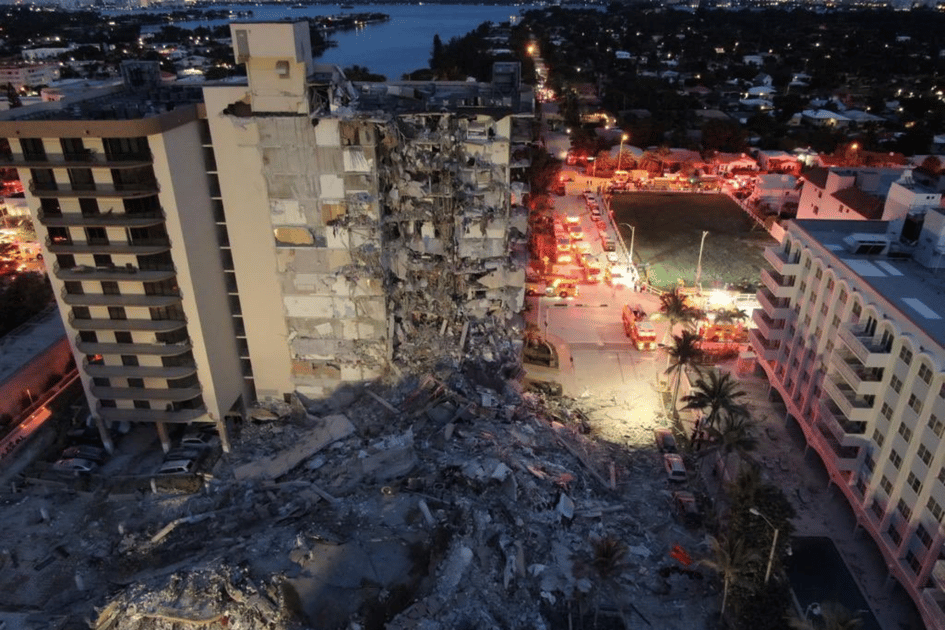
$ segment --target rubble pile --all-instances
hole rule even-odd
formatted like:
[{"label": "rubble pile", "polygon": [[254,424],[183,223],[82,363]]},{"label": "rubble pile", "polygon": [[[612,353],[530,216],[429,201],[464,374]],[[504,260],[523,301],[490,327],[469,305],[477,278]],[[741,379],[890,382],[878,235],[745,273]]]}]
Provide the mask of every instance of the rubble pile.
[{"label": "rubble pile", "polygon": [[[647,438],[646,449],[598,440],[593,410],[584,415],[576,401],[518,392],[513,383],[473,370],[406,382],[393,390],[349,389],[330,400],[255,410],[237,433],[234,450],[219,460],[196,493],[78,494],[35,487],[7,497],[23,520],[12,519],[2,544],[8,551],[19,526],[25,550],[18,559],[1,553],[5,610],[22,612],[29,628],[90,627],[100,630],[162,630],[193,628],[349,629],[564,628],[685,628],[703,624],[718,606],[714,582],[669,556],[678,545],[694,557],[702,552],[702,539],[673,520],[669,486]],[[52,624],[52,619],[87,622],[72,626]],[[29,580],[35,589],[14,587]]]}]

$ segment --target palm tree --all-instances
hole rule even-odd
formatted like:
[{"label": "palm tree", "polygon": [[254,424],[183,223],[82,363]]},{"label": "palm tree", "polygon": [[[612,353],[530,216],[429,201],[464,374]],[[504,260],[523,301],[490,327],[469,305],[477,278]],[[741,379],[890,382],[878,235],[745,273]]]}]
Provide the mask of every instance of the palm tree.
[{"label": "palm tree", "polygon": [[742,470],[732,483],[727,486],[727,491],[732,506],[747,506],[743,509],[747,510],[747,507],[755,506],[764,489],[759,470],[754,467]]},{"label": "palm tree", "polygon": [[673,344],[667,347],[667,352],[669,360],[669,365],[665,371],[666,374],[671,374],[674,379],[672,402],[673,415],[678,415],[676,405],[683,372],[690,366],[694,366],[703,353],[699,345],[702,337],[690,331],[684,330],[681,335],[673,335]]},{"label": "palm tree", "polygon": [[685,296],[680,293],[678,287],[674,287],[671,291],[664,293],[660,296],[660,311],[665,318],[669,320],[670,324],[666,337],[667,344],[677,324],[691,322],[698,317],[699,311],[688,304]]},{"label": "palm tree", "polygon": [[750,561],[758,558],[757,554],[747,551],[739,537],[732,537],[719,539],[709,535],[709,540],[711,548],[711,557],[699,560],[698,564],[706,567],[716,572],[723,582],[723,598],[721,606],[720,617],[725,612],[728,596],[731,586],[739,583],[744,579],[743,572],[746,566]]},{"label": "palm tree", "polygon": [[794,630],[859,630],[864,622],[860,616],[837,602],[828,601],[818,605],[822,622],[816,624],[806,616],[801,617],[796,612],[787,616],[788,626]]},{"label": "palm tree", "polygon": [[704,452],[718,451],[723,458],[734,452],[738,453],[743,456],[757,447],[758,439],[752,434],[758,423],[746,415],[724,415],[718,427],[714,427],[707,430],[711,444]]},{"label": "palm tree", "polygon": [[[695,382],[692,392],[681,399],[684,404],[683,409],[699,409],[707,412],[700,424],[700,428],[709,429],[716,428],[723,412],[731,416],[744,416],[748,414],[747,406],[741,399],[747,395],[745,391],[738,389],[739,385],[732,377],[731,373],[726,372],[721,374],[716,370],[712,370],[707,377],[701,377]],[[699,427],[694,428],[692,440],[696,441]]]}]

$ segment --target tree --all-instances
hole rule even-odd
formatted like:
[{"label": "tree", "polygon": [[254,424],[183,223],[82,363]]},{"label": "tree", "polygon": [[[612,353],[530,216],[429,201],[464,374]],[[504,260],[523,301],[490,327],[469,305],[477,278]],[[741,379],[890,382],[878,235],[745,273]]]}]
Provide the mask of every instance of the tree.
[{"label": "tree", "polygon": [[431,56],[429,62],[430,68],[436,72],[440,69],[443,63],[444,49],[442,41],[439,34],[434,34]]},{"label": "tree", "polygon": [[664,293],[660,296],[660,311],[666,319],[670,321],[670,326],[667,332],[666,340],[668,341],[674,330],[677,324],[691,322],[697,318],[698,310],[687,304],[686,297],[681,294],[678,288],[674,287],[671,291]]},{"label": "tree", "polygon": [[[721,414],[725,413],[728,417],[739,416],[747,416],[748,410],[742,399],[746,396],[746,392],[738,388],[739,384],[733,379],[731,373],[713,370],[705,377],[700,377],[695,383],[692,392],[681,399],[684,404],[683,409],[697,409],[707,411],[701,424],[702,428],[709,429],[715,429],[719,423]],[[696,439],[695,432],[692,440]]]},{"label": "tree", "polygon": [[[713,427],[706,430],[706,436],[711,445],[700,453],[704,456],[715,451],[724,462],[731,453],[737,453],[744,458],[751,451],[757,447],[758,441],[753,432],[758,423],[746,415],[725,415],[717,427]],[[696,443],[701,445],[701,439]]]},{"label": "tree", "polygon": [[699,343],[701,339],[698,334],[685,330],[680,336],[673,335],[673,344],[667,347],[667,351],[669,359],[669,365],[665,371],[666,374],[671,374],[674,379],[672,402],[673,415],[679,415],[676,406],[682,375],[687,368],[696,364],[702,353]]},{"label": "tree", "polygon": [[737,121],[721,119],[709,119],[702,125],[702,149],[709,151],[714,150],[726,152],[741,152],[747,148],[746,132]]},{"label": "tree", "polygon": [[351,81],[376,82],[382,82],[386,81],[386,76],[372,72],[366,67],[358,65],[354,65],[349,67],[344,68],[344,73],[347,79]]},{"label": "tree", "polygon": [[730,589],[734,585],[742,583],[744,567],[749,561],[756,558],[757,554],[747,550],[739,538],[730,536],[720,539],[709,535],[711,557],[701,559],[698,563],[716,572],[723,583],[723,597],[719,616],[724,615]]}]

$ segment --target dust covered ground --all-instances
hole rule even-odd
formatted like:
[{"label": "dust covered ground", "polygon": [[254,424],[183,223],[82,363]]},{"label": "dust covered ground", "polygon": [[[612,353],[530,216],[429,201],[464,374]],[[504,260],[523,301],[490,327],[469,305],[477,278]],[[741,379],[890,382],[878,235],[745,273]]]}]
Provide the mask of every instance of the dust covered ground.
[{"label": "dust covered ground", "polygon": [[702,232],[707,230],[702,259],[702,283],[703,287],[757,285],[759,269],[766,266],[763,257],[764,248],[776,242],[728,197],[720,194],[634,192],[613,196],[612,206],[615,219],[629,248],[631,232],[622,222],[635,226],[634,259],[638,264],[648,264],[651,283],[661,288],[671,288],[681,279],[689,287],[695,283]]}]

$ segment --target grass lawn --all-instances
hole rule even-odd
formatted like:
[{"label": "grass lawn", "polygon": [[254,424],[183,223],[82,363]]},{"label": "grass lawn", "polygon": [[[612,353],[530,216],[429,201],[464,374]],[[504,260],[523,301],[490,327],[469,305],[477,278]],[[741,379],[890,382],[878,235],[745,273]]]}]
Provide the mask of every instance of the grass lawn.
[{"label": "grass lawn", "polygon": [[741,287],[753,291],[759,282],[759,271],[764,265],[763,249],[776,242],[726,195],[681,193],[635,192],[614,196],[612,204],[615,219],[628,248],[630,243],[630,229],[621,223],[635,225],[634,259],[637,264],[647,264],[651,283],[663,289],[671,288],[681,280],[688,286],[694,285],[699,257],[700,242],[703,230],[708,231],[704,245],[701,280],[703,287],[712,288],[728,285]]}]

